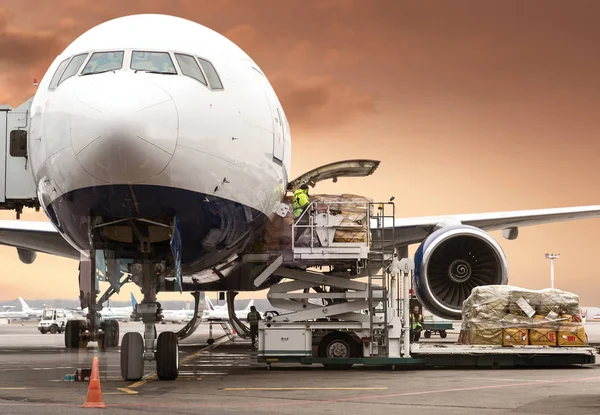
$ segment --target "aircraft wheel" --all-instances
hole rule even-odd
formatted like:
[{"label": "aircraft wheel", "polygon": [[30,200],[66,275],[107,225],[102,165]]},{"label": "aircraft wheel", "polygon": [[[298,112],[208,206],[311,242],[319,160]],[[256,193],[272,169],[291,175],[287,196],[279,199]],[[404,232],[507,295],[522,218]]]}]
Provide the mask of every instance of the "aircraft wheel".
[{"label": "aircraft wheel", "polygon": [[208,340],[207,338],[207,344],[210,345],[214,344],[215,340],[213,338],[209,338]]},{"label": "aircraft wheel", "polygon": [[80,347],[80,337],[82,321],[78,320],[71,320],[67,322],[65,330],[65,345],[67,349],[76,348]]},{"label": "aircraft wheel", "polygon": [[129,381],[138,381],[143,377],[144,367],[144,347],[142,335],[136,332],[129,332],[124,335],[121,346],[121,359],[120,363],[121,369],[121,375],[124,380]]},{"label": "aircraft wheel", "polygon": [[158,337],[157,344],[156,359],[157,375],[160,380],[174,380],[178,377],[179,367],[179,355],[177,334],[170,332],[162,332]]},{"label": "aircraft wheel", "polygon": [[117,320],[106,320],[104,323],[104,347],[108,348],[113,347],[117,347],[119,343],[119,325]]}]

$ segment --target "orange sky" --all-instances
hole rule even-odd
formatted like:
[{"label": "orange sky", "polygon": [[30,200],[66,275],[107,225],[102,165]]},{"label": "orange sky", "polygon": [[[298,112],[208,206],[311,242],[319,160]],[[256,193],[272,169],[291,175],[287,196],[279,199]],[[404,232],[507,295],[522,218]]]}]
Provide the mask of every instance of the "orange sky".
[{"label": "orange sky", "polygon": [[[155,12],[173,14],[199,22],[229,37],[254,58],[271,80],[289,118],[294,144],[292,176],[319,165],[346,158],[374,158],[383,162],[375,175],[364,179],[348,179],[320,185],[313,192],[358,193],[382,200],[395,194],[399,215],[411,216],[570,206],[600,203],[596,186],[600,178],[596,161],[600,154],[600,125],[596,119],[600,101],[600,56],[597,51],[600,27],[597,23],[600,2],[582,1],[571,4],[555,1],[376,1],[210,1],[159,1],[1,0],[0,5],[0,102],[17,106],[34,93],[33,78],[40,79],[53,58],[77,36],[93,26],[111,18],[134,13]],[[562,254],[556,265],[556,287],[580,294],[583,304],[600,304],[599,272],[593,266],[600,221],[589,220],[522,229],[516,242],[499,239],[509,259],[511,284],[540,289],[549,285],[549,265],[543,254],[551,250]],[[33,266],[20,263],[14,249],[1,248],[0,300],[13,300],[18,294],[27,298],[76,297],[77,263],[40,254]],[[24,220],[45,220],[42,214],[27,213]],[[1,219],[13,219],[12,213],[0,213]],[[128,289],[117,299],[128,301]],[[179,299],[178,293],[161,298]]]}]

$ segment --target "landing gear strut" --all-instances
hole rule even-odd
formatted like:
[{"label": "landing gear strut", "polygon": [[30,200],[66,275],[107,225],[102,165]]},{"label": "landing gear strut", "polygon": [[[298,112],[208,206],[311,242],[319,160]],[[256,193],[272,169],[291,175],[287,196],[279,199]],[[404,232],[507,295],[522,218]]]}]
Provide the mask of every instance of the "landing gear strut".
[{"label": "landing gear strut", "polygon": [[160,264],[153,264],[149,261],[145,261],[141,264],[134,264],[131,269],[133,274],[133,279],[141,281],[143,301],[137,305],[133,313],[134,319],[140,317],[144,324],[144,333],[143,337],[138,333],[126,333],[121,349],[121,374],[124,380],[132,381],[139,380],[143,377],[145,361],[151,361],[156,360],[157,370],[157,375],[160,380],[173,380],[178,377],[179,369],[179,348],[177,335],[172,332],[162,332],[157,339],[156,323],[161,321],[163,317],[161,305],[156,300],[157,289],[160,277],[164,272],[164,266]]},{"label": "landing gear strut", "polygon": [[96,288],[96,274],[95,253],[91,252],[88,257],[82,255],[80,261],[79,272],[80,302],[82,310],[87,307],[88,313],[85,320],[71,320],[67,322],[64,332],[65,345],[67,349],[86,348],[89,342],[98,342],[99,349],[103,350],[107,348],[117,347],[119,343],[119,326],[117,320],[109,320],[101,321],[96,300],[97,293]]}]

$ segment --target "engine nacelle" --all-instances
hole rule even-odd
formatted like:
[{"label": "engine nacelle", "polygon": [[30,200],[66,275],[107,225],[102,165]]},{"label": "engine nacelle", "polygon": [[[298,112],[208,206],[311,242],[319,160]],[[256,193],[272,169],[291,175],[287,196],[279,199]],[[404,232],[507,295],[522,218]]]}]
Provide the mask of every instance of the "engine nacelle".
[{"label": "engine nacelle", "polygon": [[35,261],[37,254],[35,251],[18,248],[17,249],[18,255],[21,262],[25,264],[31,264]]},{"label": "engine nacelle", "polygon": [[440,317],[455,320],[461,320],[462,303],[471,293],[472,289],[478,286],[493,285],[504,285],[508,283],[508,267],[505,255],[497,241],[484,231],[475,227],[463,225],[445,227],[436,231],[424,240],[415,253],[415,268],[413,280],[414,291],[422,305],[432,313]]}]

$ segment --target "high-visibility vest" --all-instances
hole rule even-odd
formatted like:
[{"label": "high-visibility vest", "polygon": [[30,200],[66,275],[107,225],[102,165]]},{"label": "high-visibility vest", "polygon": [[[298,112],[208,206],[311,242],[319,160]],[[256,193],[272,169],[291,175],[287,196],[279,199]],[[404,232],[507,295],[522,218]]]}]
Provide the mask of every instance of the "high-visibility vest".
[{"label": "high-visibility vest", "polygon": [[294,218],[299,217],[302,213],[304,209],[309,203],[309,198],[306,190],[299,189],[294,192],[293,211]]},{"label": "high-visibility vest", "polygon": [[415,316],[412,312],[410,315],[411,327],[412,331],[413,330],[417,328],[423,328],[422,324],[423,322],[423,315],[421,314],[419,314],[419,320],[415,319]]},{"label": "high-visibility vest", "polygon": [[252,311],[248,313],[247,318],[248,321],[250,325],[255,325],[258,323],[259,317],[260,316],[257,311]]}]

